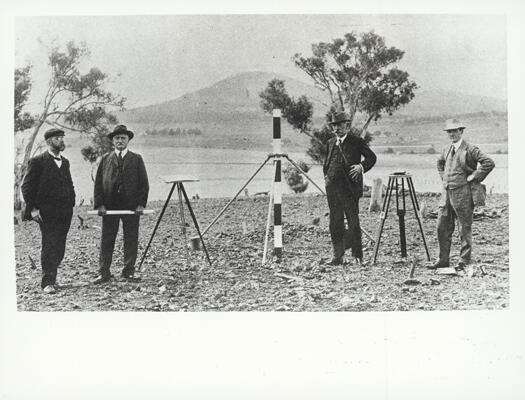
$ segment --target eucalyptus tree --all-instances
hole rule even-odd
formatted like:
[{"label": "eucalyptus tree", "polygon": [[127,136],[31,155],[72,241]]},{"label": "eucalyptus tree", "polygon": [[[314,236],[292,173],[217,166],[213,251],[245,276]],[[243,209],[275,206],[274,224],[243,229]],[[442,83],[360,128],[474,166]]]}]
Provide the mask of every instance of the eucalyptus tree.
[{"label": "eucalyptus tree", "polygon": [[[345,111],[350,116],[350,133],[364,137],[369,141],[372,137],[366,133],[370,123],[376,121],[386,114],[391,115],[402,106],[409,103],[414,97],[417,86],[407,72],[398,68],[397,64],[402,58],[405,52],[394,47],[387,47],[384,38],[371,31],[359,34],[352,32],[330,42],[321,42],[312,45],[312,55],[295,54],[293,58],[295,65],[306,73],[317,87],[327,94],[330,103],[326,117],[328,121],[333,111]],[[312,127],[313,105],[304,95],[295,100],[288,95],[283,81],[273,80],[260,95],[262,108],[267,112],[273,108],[281,108],[285,119],[298,131],[310,137],[310,147],[307,152],[316,162],[324,159],[324,144],[331,135],[326,124],[319,128]]]},{"label": "eucalyptus tree", "polygon": [[55,127],[88,135],[92,138],[92,144],[81,150],[85,159],[93,163],[109,148],[109,143],[105,138],[109,125],[117,124],[117,120],[110,110],[123,110],[125,98],[114,94],[104,88],[110,78],[97,67],[91,67],[84,74],[81,70],[81,65],[85,58],[89,57],[89,51],[84,42],[78,45],[73,42],[68,42],[63,50],[56,46],[50,47],[48,55],[48,64],[50,68],[50,76],[44,96],[40,103],[41,107],[41,112],[32,116],[24,110],[31,92],[32,83],[30,74],[31,66],[15,69],[15,136],[23,131],[29,131],[27,139],[23,142],[21,160],[15,164],[15,208],[20,209],[20,185],[23,178],[30,158],[40,149],[43,142],[35,144],[43,127]]}]

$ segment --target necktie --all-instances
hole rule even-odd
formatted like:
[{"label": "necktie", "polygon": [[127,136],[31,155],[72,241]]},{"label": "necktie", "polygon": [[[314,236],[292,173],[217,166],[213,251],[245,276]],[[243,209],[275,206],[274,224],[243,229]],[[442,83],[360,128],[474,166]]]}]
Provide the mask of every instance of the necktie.
[{"label": "necktie", "polygon": [[455,148],[456,147],[452,145],[451,153],[451,157],[454,157],[455,153],[456,153]]},{"label": "necktie", "polygon": [[122,185],[123,187],[122,179],[123,159],[122,155],[122,151],[119,151],[118,156],[118,167],[117,186],[117,191],[119,194],[122,193]]},{"label": "necktie", "polygon": [[53,158],[57,161],[61,161],[61,157],[57,157],[53,156]]}]

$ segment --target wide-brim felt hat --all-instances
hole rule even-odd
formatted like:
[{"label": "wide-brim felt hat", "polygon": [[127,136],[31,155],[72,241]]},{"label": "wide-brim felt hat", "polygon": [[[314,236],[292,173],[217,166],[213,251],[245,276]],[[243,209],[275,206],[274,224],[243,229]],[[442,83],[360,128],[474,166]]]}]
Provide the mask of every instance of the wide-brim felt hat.
[{"label": "wide-brim felt hat", "polygon": [[331,120],[329,123],[330,125],[337,124],[345,122],[350,122],[350,118],[348,114],[344,112],[335,112],[337,113],[333,113],[332,116]]},{"label": "wide-brim felt hat", "polygon": [[44,134],[45,141],[46,140],[53,137],[65,136],[64,135],[64,131],[60,129],[56,128],[50,128],[52,129],[48,129]]},{"label": "wide-brim felt hat", "polygon": [[459,119],[455,118],[451,118],[453,119],[447,119],[445,123],[445,127],[444,131],[459,129],[463,129],[466,128],[466,125],[462,123]]},{"label": "wide-brim felt hat", "polygon": [[112,132],[108,133],[107,136],[110,140],[114,138],[113,137],[119,134],[125,134],[129,137],[130,141],[134,136],[134,134],[132,131],[128,130],[126,126],[124,125],[117,125]]}]

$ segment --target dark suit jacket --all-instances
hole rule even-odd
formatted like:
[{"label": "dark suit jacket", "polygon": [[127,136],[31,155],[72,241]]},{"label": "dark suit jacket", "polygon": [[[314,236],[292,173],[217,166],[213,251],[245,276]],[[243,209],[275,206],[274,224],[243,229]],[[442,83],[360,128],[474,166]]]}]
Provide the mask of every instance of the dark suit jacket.
[{"label": "dark suit jacket", "polygon": [[28,167],[22,186],[22,192],[26,207],[23,216],[23,220],[31,220],[31,212],[34,208],[40,210],[44,208],[52,212],[64,209],[71,209],[75,204],[75,193],[70,171],[70,165],[68,160],[63,156],[61,168],[58,167],[50,154],[47,151],[29,160]]},{"label": "dark suit jacket", "polygon": [[[347,162],[346,168],[346,172],[348,175],[351,165],[360,164],[363,166],[363,173],[371,169],[375,164],[377,159],[375,153],[373,152],[362,138],[348,134],[341,147]],[[322,168],[325,176],[327,174],[329,165],[334,151],[339,151],[336,147],[336,138],[328,139],[326,152],[327,157]],[[356,181],[350,181],[350,189],[357,197],[361,197],[363,193],[363,185],[362,176]]]},{"label": "dark suit jacket", "polygon": [[[122,181],[125,194],[125,204],[118,204],[119,208],[133,210],[140,205],[146,208],[149,190],[149,184],[145,166],[141,156],[128,150],[123,160]],[[104,155],[98,167],[95,181],[94,194],[94,208],[96,209],[102,205],[106,206],[111,205],[117,197],[118,181],[118,158],[114,151]]]}]

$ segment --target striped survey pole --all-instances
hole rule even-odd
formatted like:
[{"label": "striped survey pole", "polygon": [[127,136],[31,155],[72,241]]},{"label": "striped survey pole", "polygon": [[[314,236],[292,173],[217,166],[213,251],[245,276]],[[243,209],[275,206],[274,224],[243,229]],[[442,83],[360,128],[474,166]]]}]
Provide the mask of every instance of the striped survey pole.
[{"label": "striped survey pole", "polygon": [[281,174],[281,155],[282,151],[281,144],[281,109],[273,109],[273,147],[275,171],[273,190],[274,204],[274,253],[277,262],[280,262],[282,257],[282,197]]}]

